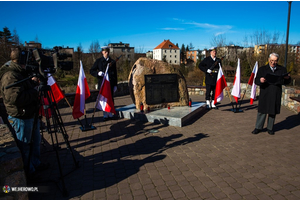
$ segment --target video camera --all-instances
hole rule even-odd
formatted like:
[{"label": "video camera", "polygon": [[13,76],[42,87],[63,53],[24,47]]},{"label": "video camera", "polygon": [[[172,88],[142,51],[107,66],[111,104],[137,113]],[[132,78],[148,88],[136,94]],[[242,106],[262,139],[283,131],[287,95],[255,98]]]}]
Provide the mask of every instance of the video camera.
[{"label": "video camera", "polygon": [[68,71],[73,69],[73,55],[69,53],[67,53],[67,50],[61,47],[56,46],[52,49],[36,49],[22,50],[20,54],[19,63],[20,65],[24,65],[26,66],[26,70],[28,73],[38,77],[42,77],[40,76],[41,74],[44,78],[48,76],[48,74],[52,74],[56,72],[58,68]]}]

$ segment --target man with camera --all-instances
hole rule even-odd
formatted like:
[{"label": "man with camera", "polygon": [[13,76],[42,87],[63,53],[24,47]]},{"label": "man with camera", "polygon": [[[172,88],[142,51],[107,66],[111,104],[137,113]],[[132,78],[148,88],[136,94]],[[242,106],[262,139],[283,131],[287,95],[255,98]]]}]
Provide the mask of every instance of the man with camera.
[{"label": "man with camera", "polygon": [[20,48],[12,48],[11,55],[11,60],[4,64],[0,69],[0,89],[3,100],[8,116],[8,120],[15,132],[15,135],[17,139],[17,144],[20,149],[23,159],[24,167],[29,179],[35,175],[36,171],[44,170],[50,166],[40,162],[40,146],[41,138],[38,119],[37,117],[39,108],[38,92],[35,88],[38,84],[38,78],[34,77],[28,80],[28,74],[25,69],[25,65],[20,63],[22,52]]},{"label": "man with camera", "polygon": [[[102,48],[102,55],[104,56],[96,60],[94,64],[90,70],[90,74],[98,79],[98,89],[100,90],[103,79],[103,77],[107,67],[109,67],[108,71],[108,75],[111,87],[111,95],[113,99],[113,94],[116,92],[117,88],[117,74],[116,61],[114,60],[109,56],[110,50],[109,46],[105,46],[103,47]],[[113,117],[112,113],[107,112],[103,111],[103,120],[106,121],[109,119],[113,119]]]}]

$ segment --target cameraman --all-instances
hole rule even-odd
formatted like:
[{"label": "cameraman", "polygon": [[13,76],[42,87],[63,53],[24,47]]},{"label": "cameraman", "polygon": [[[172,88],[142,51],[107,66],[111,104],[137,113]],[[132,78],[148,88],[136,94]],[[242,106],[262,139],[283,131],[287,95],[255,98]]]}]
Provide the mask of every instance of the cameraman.
[{"label": "cameraman", "polygon": [[[38,96],[38,92],[35,88],[38,84],[38,78],[34,77],[25,81],[24,79],[28,78],[28,74],[25,69],[25,65],[20,65],[21,55],[21,48],[11,48],[11,60],[4,64],[0,69],[0,90],[3,97],[3,102],[6,108],[9,122],[14,129],[17,140],[17,144],[20,149],[23,159],[24,167],[29,179],[34,176],[34,172],[48,168],[50,166],[40,163],[40,148],[41,136],[39,130],[39,123],[37,120],[35,123],[36,126],[34,128],[34,121],[35,116],[38,112],[39,107]],[[6,89],[6,87],[22,80],[22,82]]]}]

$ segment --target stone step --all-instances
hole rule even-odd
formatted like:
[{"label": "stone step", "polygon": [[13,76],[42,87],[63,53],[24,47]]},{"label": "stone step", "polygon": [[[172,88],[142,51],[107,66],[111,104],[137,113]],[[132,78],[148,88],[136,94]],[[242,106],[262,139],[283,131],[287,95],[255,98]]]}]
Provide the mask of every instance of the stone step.
[{"label": "stone step", "polygon": [[196,115],[197,115],[205,110],[206,106],[207,105],[203,102],[193,102],[192,107],[184,106],[167,108],[152,110],[150,112],[146,111],[142,112],[141,111],[136,109],[135,104],[131,104],[115,110],[119,115],[121,118],[132,119],[148,122],[160,123],[166,125],[181,127],[183,126]]}]

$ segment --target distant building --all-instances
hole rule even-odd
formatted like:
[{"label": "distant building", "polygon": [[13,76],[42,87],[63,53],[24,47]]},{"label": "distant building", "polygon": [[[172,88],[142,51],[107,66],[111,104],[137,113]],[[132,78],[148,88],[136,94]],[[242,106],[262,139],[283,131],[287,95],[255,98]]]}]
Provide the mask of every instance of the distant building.
[{"label": "distant building", "polygon": [[243,47],[243,52],[244,52],[248,55],[253,55],[254,53],[254,47],[245,47],[244,49]]},{"label": "distant building", "polygon": [[259,45],[255,45],[254,48],[254,54],[255,56],[262,55],[266,55],[272,52],[279,52],[281,48],[282,49],[284,48],[282,44],[263,44]]},{"label": "distant building", "polygon": [[192,62],[196,63],[197,61],[198,55],[198,51],[196,50],[189,50],[191,51],[186,51],[186,61],[188,62]]},{"label": "distant building", "polygon": [[197,56],[200,57],[201,61],[205,58],[210,55],[208,50],[206,49],[202,50],[200,50],[199,53],[201,55]]},{"label": "distant building", "polygon": [[28,42],[27,44],[26,40],[24,45],[27,50],[32,50],[38,48],[36,49],[41,49],[42,46],[41,43],[37,43],[33,41]]},{"label": "distant building", "polygon": [[74,53],[74,48],[71,48],[67,46],[66,48],[61,47],[63,48],[59,48],[59,52],[58,50],[59,53],[63,53],[71,55],[75,54]]},{"label": "distant building", "polygon": [[168,40],[165,40],[155,48],[153,50],[153,59],[160,60],[164,60],[169,63],[171,64],[180,65],[180,48],[178,47]]},{"label": "distant building", "polygon": [[146,52],[146,57],[149,58],[153,59],[153,51],[150,51]]},{"label": "distant building", "polygon": [[296,61],[295,59],[296,63],[296,64],[300,64],[300,47],[298,44],[296,47],[296,59],[295,57]]},{"label": "distant building", "polygon": [[130,61],[134,60],[134,47],[130,47],[129,43],[125,43],[119,42],[121,43],[111,43],[107,45],[110,47],[110,53],[116,56],[118,56],[122,55],[122,58]]},{"label": "distant building", "polygon": [[238,59],[241,55],[243,51],[243,47],[232,45],[228,46],[220,47],[217,48],[217,54],[218,56],[216,57],[222,58],[220,57],[226,56],[226,59],[230,61],[237,61]]}]

